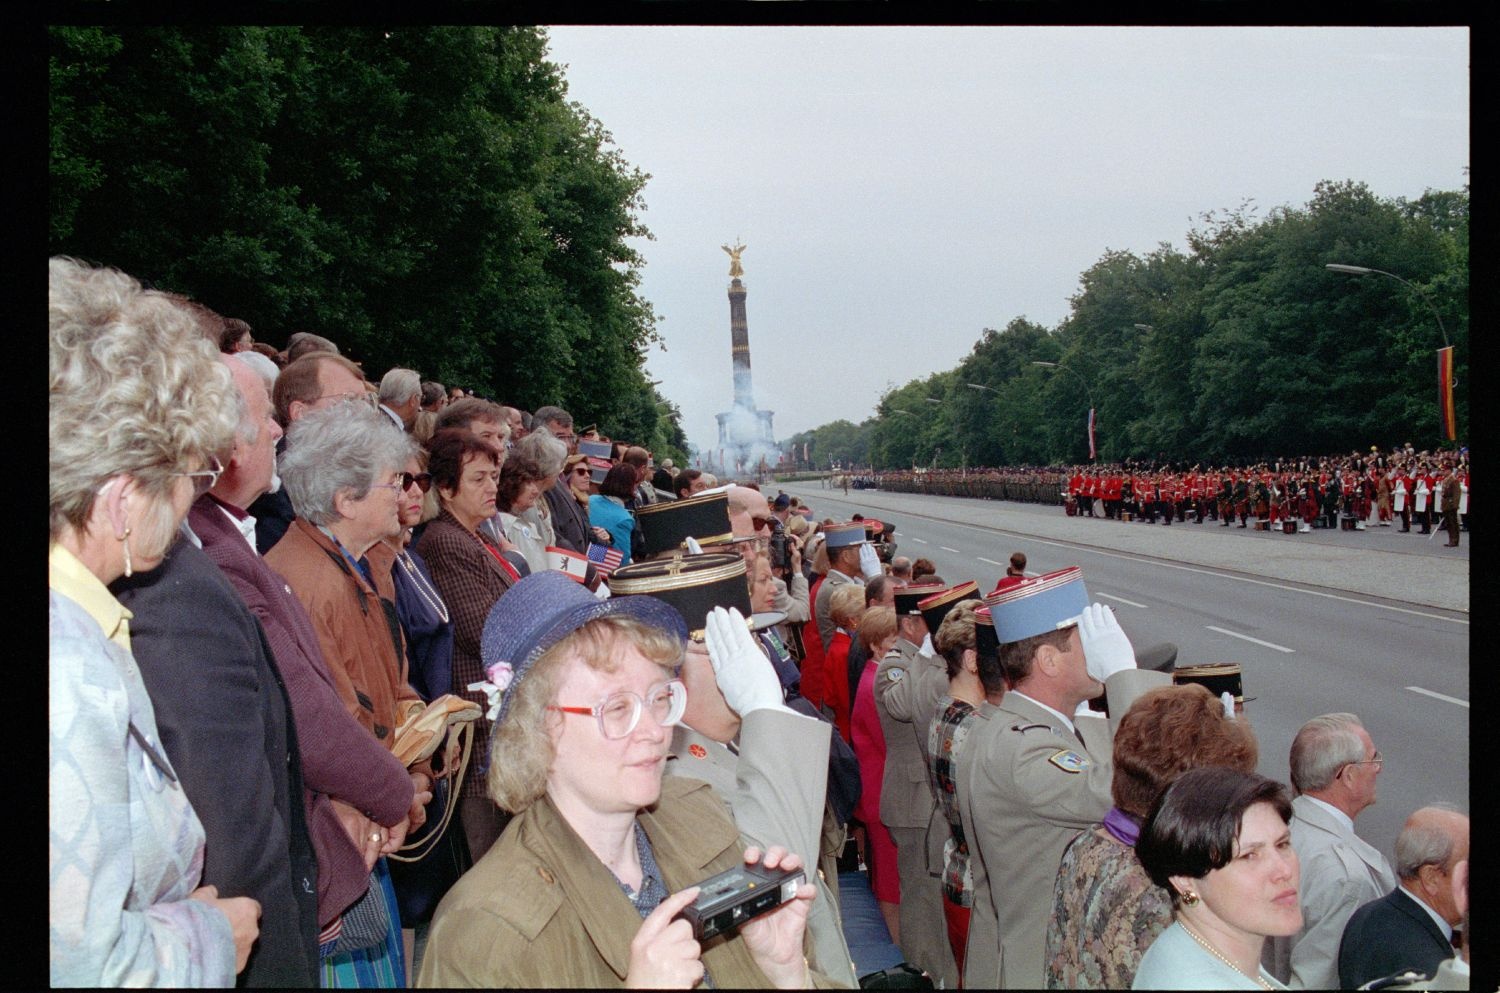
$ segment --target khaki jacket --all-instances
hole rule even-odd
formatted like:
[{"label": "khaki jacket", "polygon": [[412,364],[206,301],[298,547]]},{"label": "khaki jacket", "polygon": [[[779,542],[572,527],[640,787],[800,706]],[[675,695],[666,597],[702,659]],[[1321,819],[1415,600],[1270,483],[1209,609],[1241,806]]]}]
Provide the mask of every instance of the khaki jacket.
[{"label": "khaki jacket", "polygon": [[1082,742],[1052,713],[1015,692],[1007,692],[1000,705],[983,704],[958,762],[956,785],[962,822],[970,848],[975,888],[964,968],[965,988],[1039,988],[1043,986],[1045,933],[1052,909],[1056,876],[1065,849],[1079,831],[1101,820],[1111,807],[1112,739],[1115,726],[1137,696],[1153,687],[1171,684],[1169,674],[1131,668],[1110,677],[1106,684],[1110,721],[1094,717],[1074,718]]},{"label": "khaki jacket", "polygon": [[[630,943],[643,921],[612,875],[572,829],[547,796],[514,818],[491,849],[445,896],[433,917],[429,945],[416,983],[421,987],[551,987],[620,988],[629,972]],[[666,777],[658,803],[639,815],[669,892],[675,892],[740,863],[745,845],[721,801],[706,783],[688,778]],[[769,983],[736,933],[726,940],[710,942],[702,959],[717,988],[765,988]]]}]

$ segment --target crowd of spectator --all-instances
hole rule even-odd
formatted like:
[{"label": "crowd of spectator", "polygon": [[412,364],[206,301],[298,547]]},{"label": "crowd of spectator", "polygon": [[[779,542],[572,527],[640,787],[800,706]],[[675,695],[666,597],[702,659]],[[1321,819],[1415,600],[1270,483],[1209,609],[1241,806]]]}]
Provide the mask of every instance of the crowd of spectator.
[{"label": "crowd of spectator", "polygon": [[[199,301],[148,289],[116,271],[57,257],[49,262],[49,947],[53,985],[679,987],[1272,988],[1366,981],[1407,966],[1452,983],[1467,976],[1467,949],[1452,953],[1467,912],[1468,818],[1441,805],[1413,812],[1390,863],[1354,833],[1354,818],[1373,801],[1383,760],[1357,716],[1331,713],[1306,722],[1289,754],[1291,788],[1257,775],[1254,725],[1233,697],[1147,666],[1075,569],[1031,577],[1019,552],[993,591],[896,554],[889,522],[820,520],[801,499],[726,482],[585,429],[555,404],[531,411],[453,390],[402,367],[372,377],[328,338],[299,332],[276,350]],[[760,913],[693,925],[706,881],[751,867],[787,879]],[[1066,473],[1030,483],[1068,490]]]}]

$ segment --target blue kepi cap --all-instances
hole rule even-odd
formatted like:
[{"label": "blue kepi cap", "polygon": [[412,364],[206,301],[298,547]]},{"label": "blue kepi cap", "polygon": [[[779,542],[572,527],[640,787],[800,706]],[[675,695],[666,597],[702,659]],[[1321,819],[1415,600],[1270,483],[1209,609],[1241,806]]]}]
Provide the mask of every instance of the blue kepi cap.
[{"label": "blue kepi cap", "polygon": [[1079,616],[1090,604],[1079,566],[1073,566],[1033,578],[987,598],[998,644],[1008,644],[1066,627],[1076,622]]}]

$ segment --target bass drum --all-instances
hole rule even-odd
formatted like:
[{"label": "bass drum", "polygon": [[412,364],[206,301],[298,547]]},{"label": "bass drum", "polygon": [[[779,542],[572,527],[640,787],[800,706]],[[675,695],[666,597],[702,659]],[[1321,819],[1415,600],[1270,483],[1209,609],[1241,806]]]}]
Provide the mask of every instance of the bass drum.
[{"label": "bass drum", "polygon": [[1072,517],[1077,515],[1078,511],[1078,507],[1077,500],[1070,496],[1064,501],[1065,512],[1067,516]]}]

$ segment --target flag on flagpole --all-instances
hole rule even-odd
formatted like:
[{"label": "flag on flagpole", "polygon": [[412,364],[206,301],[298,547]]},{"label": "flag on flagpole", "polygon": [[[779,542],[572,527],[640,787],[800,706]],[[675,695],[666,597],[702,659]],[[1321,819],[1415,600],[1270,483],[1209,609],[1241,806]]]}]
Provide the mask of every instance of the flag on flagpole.
[{"label": "flag on flagpole", "polygon": [[623,552],[615,548],[590,542],[587,553],[588,560],[595,564],[596,570],[600,575],[607,576],[620,566],[623,556]]},{"label": "flag on flagpole", "polygon": [[1095,428],[1096,420],[1094,407],[1089,410],[1087,425],[1089,448],[1089,458],[1092,460],[1096,458],[1095,437]]},{"label": "flag on flagpole", "polygon": [[1442,430],[1447,440],[1456,440],[1456,414],[1453,387],[1453,347],[1450,346],[1437,350],[1440,417]]}]

